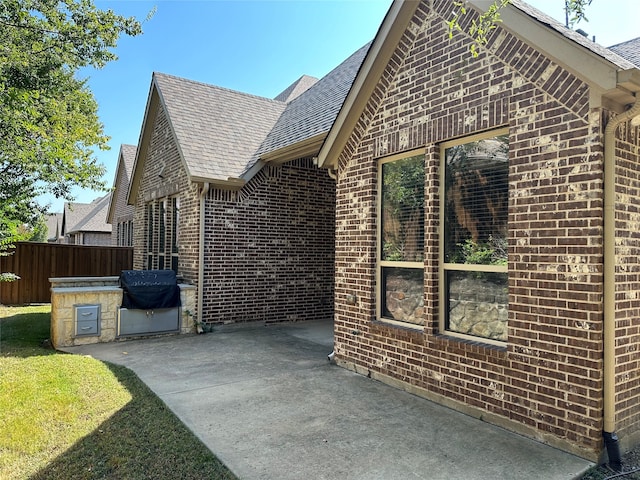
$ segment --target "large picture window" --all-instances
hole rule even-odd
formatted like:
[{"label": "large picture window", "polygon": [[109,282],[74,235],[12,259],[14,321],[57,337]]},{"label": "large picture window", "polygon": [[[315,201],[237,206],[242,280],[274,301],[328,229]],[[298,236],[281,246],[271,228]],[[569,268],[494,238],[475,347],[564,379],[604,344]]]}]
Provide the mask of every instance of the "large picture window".
[{"label": "large picture window", "polygon": [[508,296],[507,244],[508,232],[508,194],[509,148],[508,131],[504,129],[443,144],[441,150],[441,224],[440,261],[441,269],[440,308],[441,330],[456,335],[479,337],[490,341],[503,342],[507,340]]},{"label": "large picture window", "polygon": [[378,319],[413,325],[424,325],[424,191],[425,187],[424,166],[424,154],[400,157],[394,157],[380,162],[379,186],[380,198],[379,211],[378,286]]}]

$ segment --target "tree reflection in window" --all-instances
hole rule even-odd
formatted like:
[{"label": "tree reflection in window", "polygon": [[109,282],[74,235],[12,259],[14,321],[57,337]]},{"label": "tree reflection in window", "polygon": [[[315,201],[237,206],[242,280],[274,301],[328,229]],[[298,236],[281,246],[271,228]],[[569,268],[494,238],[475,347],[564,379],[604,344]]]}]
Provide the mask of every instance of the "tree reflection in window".
[{"label": "tree reflection in window", "polygon": [[445,200],[445,262],[475,264],[506,265],[507,261],[508,166],[508,134],[458,145],[446,149]]},{"label": "tree reflection in window", "polygon": [[408,261],[419,262],[423,261],[424,249],[424,156],[414,156],[405,159],[384,163],[382,169],[382,260],[393,261]]}]

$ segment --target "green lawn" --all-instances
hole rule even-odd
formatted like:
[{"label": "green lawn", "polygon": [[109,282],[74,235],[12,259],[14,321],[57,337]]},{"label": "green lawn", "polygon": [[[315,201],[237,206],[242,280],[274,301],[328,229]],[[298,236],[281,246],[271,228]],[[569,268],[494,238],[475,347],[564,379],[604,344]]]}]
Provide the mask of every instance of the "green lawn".
[{"label": "green lawn", "polygon": [[59,353],[41,344],[49,337],[50,305],[15,308],[0,307],[0,445],[0,479],[232,479],[236,478],[168,409],[130,370],[88,357]]}]

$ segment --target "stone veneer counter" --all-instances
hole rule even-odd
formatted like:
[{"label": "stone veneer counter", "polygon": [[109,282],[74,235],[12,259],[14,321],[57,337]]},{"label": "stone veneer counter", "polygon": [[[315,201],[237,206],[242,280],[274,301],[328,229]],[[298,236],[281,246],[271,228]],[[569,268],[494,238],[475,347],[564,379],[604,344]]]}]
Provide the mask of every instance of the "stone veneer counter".
[{"label": "stone veneer counter", "polygon": [[[118,312],[121,306],[123,292],[119,285],[119,277],[115,276],[108,277],[75,277],[53,278],[49,279],[51,283],[51,341],[54,348],[122,340],[128,337],[117,337],[117,330]],[[179,331],[174,333],[186,334],[194,332],[195,294],[196,290],[195,286],[186,284],[179,284],[181,301]],[[76,307],[87,307],[90,315],[95,315],[96,327],[91,333],[77,335],[76,330]]]}]

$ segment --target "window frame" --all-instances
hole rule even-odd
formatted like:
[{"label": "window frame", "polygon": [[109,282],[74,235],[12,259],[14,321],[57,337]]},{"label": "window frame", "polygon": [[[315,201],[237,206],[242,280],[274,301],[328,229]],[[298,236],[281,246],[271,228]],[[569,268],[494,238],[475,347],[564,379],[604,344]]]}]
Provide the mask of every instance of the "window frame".
[{"label": "window frame", "polygon": [[177,273],[179,266],[179,233],[180,211],[180,196],[174,196],[170,197],[171,211],[170,245],[170,268]]},{"label": "window frame", "polygon": [[162,270],[167,269],[167,228],[167,197],[158,200],[158,250],[157,256],[158,258],[158,269]]},{"label": "window frame", "polygon": [[[377,159],[377,192],[376,219],[377,223],[376,228],[376,290],[375,294],[376,302],[376,320],[388,324],[400,327],[423,331],[426,324],[414,324],[409,322],[405,322],[384,316],[382,311],[383,301],[383,268],[393,268],[417,270],[422,270],[422,282],[423,302],[424,300],[424,287],[425,281],[424,272],[425,268],[424,245],[423,246],[423,258],[422,262],[401,261],[383,260],[383,223],[382,219],[383,211],[383,165],[389,163],[421,155],[426,163],[426,152],[424,148],[421,148]],[[425,169],[425,181],[422,188],[426,188],[426,167]],[[422,228],[425,228],[424,210],[423,217]]]},{"label": "window frame", "polygon": [[147,256],[147,269],[151,270],[153,267],[154,227],[154,201],[147,203],[146,233],[147,239],[146,238]]},{"label": "window frame", "polygon": [[438,314],[438,327],[441,334],[462,340],[482,343],[501,347],[505,347],[508,343],[508,339],[504,341],[447,330],[448,313],[447,308],[449,298],[446,271],[460,271],[490,273],[506,273],[508,279],[509,265],[500,265],[449,263],[445,262],[445,239],[446,191],[446,149],[476,141],[484,140],[504,135],[510,136],[509,126],[504,127],[490,130],[453,139],[439,144],[439,189],[438,193],[439,205],[439,216],[438,235],[440,239],[438,247],[438,297],[439,301]]}]

